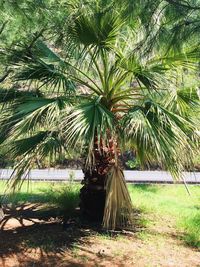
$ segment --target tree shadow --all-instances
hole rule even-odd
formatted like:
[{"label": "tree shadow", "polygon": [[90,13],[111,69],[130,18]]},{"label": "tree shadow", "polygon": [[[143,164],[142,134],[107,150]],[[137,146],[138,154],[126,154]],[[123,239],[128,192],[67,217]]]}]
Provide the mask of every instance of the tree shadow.
[{"label": "tree shadow", "polygon": [[56,217],[57,216],[57,212],[55,208],[48,208],[41,204],[41,203],[30,204],[25,203],[16,205],[12,204],[4,205],[3,210],[5,215],[3,219],[1,220],[0,225],[0,230],[3,231],[6,225],[9,221],[9,220],[13,219],[17,220],[19,224],[21,227],[25,227],[24,221],[28,221],[33,224],[40,223],[40,221],[49,221],[52,217]]},{"label": "tree shadow", "polygon": [[[102,255],[95,252],[92,247],[93,243],[92,237],[97,235],[97,233],[103,233],[98,223],[88,224],[87,221],[80,223],[77,218],[74,218],[65,230],[60,219],[56,217],[51,217],[55,215],[55,210],[41,210],[41,204],[23,204],[23,205],[12,207],[7,206],[4,210],[5,216],[1,223],[0,238],[0,266],[7,266],[7,262],[8,258],[13,260],[14,262],[13,266],[75,266],[79,267],[88,266],[84,261],[86,256],[80,256],[80,258],[73,257],[73,251],[78,250],[87,255],[88,259],[93,261],[94,266],[97,266],[101,263]],[[10,219],[16,219],[19,226],[6,228],[6,225]],[[114,259],[113,257],[104,255],[103,257],[112,262]],[[27,221],[32,224],[27,226]]]},{"label": "tree shadow", "polygon": [[[43,203],[24,203],[15,205],[11,204],[4,205],[4,218],[0,223],[0,266],[7,266],[6,260],[11,258],[18,262],[12,266],[78,266],[82,267],[88,265],[85,263],[81,263],[82,259],[77,260],[71,256],[74,250],[80,250],[90,258],[88,259],[93,259],[93,264],[98,266],[101,262],[102,258],[102,254],[96,254],[92,247],[93,243],[92,238],[98,235],[105,235],[114,238],[122,233],[119,232],[111,232],[103,231],[100,224],[96,223],[92,223],[82,219],[80,221],[78,211],[63,229],[62,217],[58,217],[58,209]],[[135,210],[133,215],[137,218],[134,231],[139,231],[142,226],[140,221],[142,216],[140,210]],[[103,257],[112,262],[114,259],[113,257],[104,255]],[[33,255],[35,250],[37,257]],[[67,252],[69,256],[65,256]],[[85,259],[83,255],[83,262]],[[127,232],[123,234],[127,235]]]},{"label": "tree shadow", "polygon": [[[8,206],[4,208],[5,216],[1,223],[0,234],[0,266],[6,266],[6,258],[10,257],[13,258],[17,261],[16,266],[57,266],[58,261],[61,261],[66,251],[74,248],[75,244],[79,244],[80,246],[87,245],[89,241],[82,238],[93,234],[93,231],[89,231],[83,228],[78,227],[77,223],[73,222],[69,223],[67,229],[63,230],[63,228],[61,220],[55,216],[55,209],[43,210],[41,208],[41,204],[36,204],[32,205],[28,204],[23,204],[15,207],[10,207]],[[85,266],[85,265],[74,263],[73,260],[67,259],[65,266]],[[7,225],[10,219],[15,219],[17,222],[17,227],[14,223],[13,227],[6,228]],[[30,251],[35,251],[37,251],[37,258],[32,257]]]}]

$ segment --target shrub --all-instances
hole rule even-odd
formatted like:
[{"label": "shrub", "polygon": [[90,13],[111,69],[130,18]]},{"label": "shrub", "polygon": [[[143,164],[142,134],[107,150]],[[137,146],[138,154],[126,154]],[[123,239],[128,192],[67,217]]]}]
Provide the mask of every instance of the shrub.
[{"label": "shrub", "polygon": [[54,205],[58,208],[58,215],[61,216],[66,220],[72,216],[74,215],[75,211],[78,206],[79,202],[79,186],[73,183],[69,183],[69,184],[63,187],[59,188],[52,187],[46,191],[45,192],[48,202]]}]

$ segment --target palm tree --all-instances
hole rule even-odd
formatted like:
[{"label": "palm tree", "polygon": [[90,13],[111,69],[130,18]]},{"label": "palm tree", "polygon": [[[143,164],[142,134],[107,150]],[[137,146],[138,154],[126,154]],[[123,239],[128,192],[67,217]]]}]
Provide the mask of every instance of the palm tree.
[{"label": "palm tree", "polygon": [[104,228],[112,228],[130,226],[132,222],[132,211],[131,200],[125,182],[119,156],[124,149],[134,149],[141,163],[149,163],[156,160],[177,179],[185,163],[189,161],[194,149],[194,130],[197,124],[193,115],[198,109],[198,97],[195,89],[182,89],[176,74],[184,68],[195,69],[199,53],[197,47],[184,47],[185,51],[162,50],[157,41],[154,48],[147,49],[145,30],[140,20],[130,17],[117,6],[110,9],[109,5],[103,8],[99,1],[89,3],[71,6],[64,38],[64,44],[56,46],[42,34],[35,37],[25,45],[10,50],[6,57],[14,72],[12,79],[20,85],[20,89],[1,89],[0,99],[3,104],[1,119],[1,131],[0,140],[3,145],[8,147],[8,153],[18,160],[13,173],[12,186],[16,188],[32,167],[36,158],[44,159],[48,156],[51,160],[64,151],[69,153],[73,150],[84,156],[85,160],[83,171],[85,176],[80,194],[81,201],[80,205],[82,213],[92,220],[103,220]]}]

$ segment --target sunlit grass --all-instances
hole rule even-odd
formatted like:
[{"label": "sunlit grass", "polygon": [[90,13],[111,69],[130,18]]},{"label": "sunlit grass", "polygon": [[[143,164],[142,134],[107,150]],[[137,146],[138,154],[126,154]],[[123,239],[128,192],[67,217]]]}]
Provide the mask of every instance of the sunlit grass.
[{"label": "sunlit grass", "polygon": [[174,223],[176,228],[180,231],[183,231],[184,233],[181,237],[186,243],[192,246],[200,248],[200,186],[188,186],[191,194],[190,196],[183,185],[134,185],[129,187],[133,204],[137,208],[141,210],[148,215],[153,219],[152,223],[155,223],[156,221],[161,224],[165,223],[165,219],[170,219]]}]

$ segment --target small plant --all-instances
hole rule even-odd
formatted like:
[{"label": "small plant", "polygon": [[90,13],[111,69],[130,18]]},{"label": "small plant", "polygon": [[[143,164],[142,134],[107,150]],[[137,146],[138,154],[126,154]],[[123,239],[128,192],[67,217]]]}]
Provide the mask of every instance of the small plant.
[{"label": "small plant", "polygon": [[48,199],[48,202],[53,204],[54,205],[58,208],[58,215],[63,217],[64,223],[66,223],[69,218],[73,216],[77,207],[79,203],[79,186],[75,185],[74,183],[70,182],[70,183],[63,187],[58,189],[59,188],[51,187],[47,192],[46,190],[46,195]]},{"label": "small plant", "polygon": [[138,169],[140,167],[140,163],[138,159],[134,159],[132,160],[128,160],[126,163],[127,166],[131,169]]},{"label": "small plant", "polygon": [[70,171],[69,174],[69,183],[72,184],[73,183],[75,179],[75,175],[74,171]]}]

